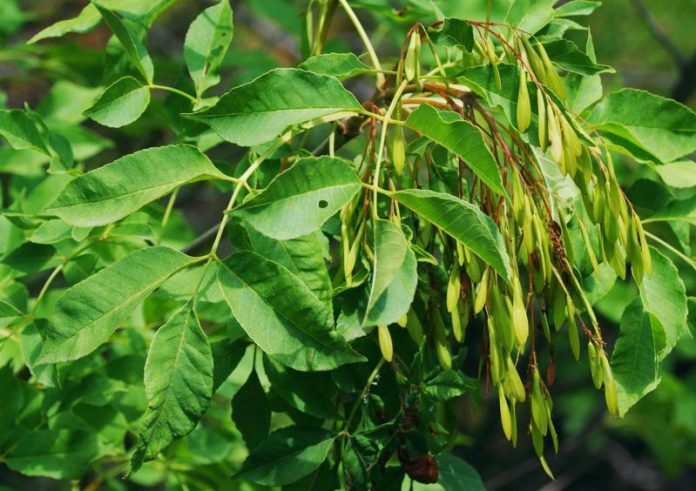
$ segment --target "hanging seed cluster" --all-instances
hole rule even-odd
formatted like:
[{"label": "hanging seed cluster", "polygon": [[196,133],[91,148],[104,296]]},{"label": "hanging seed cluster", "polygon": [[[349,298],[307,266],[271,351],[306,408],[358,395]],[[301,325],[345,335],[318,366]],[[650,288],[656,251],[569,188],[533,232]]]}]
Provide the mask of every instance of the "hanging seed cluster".
[{"label": "hanging seed cluster", "polygon": [[[608,411],[618,414],[617,393],[598,323],[573,268],[577,253],[570,238],[569,222],[580,210],[553,210],[553,200],[532,147],[538,147],[579,190],[591,226],[577,220],[585,251],[596,272],[601,262],[608,263],[620,278],[626,278],[628,264],[637,283],[651,273],[651,258],[641,223],[618,185],[610,155],[598,137],[593,137],[586,125],[563,106],[567,96],[563,80],[550,59],[542,43],[515,31],[507,40],[485,23],[471,23],[476,26],[475,50],[480,62],[489,66],[500,90],[501,84],[499,65],[504,62],[516,66],[519,78],[513,125],[481,104],[470,92],[435,88],[421,80],[421,44],[431,44],[426,29],[414,28],[405,40],[394,86],[405,80],[413,90],[398,102],[396,115],[408,115],[407,101],[419,100],[452,110],[482,129],[503,176],[508,198],[498,196],[468,173],[460,160],[459,196],[475,204],[495,221],[505,240],[513,271],[511,281],[506,281],[465,246],[425,222],[413,224],[415,244],[441,260],[447,271],[446,287],[418,293],[427,312],[419,317],[414,308],[398,322],[417,344],[427,343],[444,369],[452,368],[451,343],[464,343],[472,318],[484,327],[484,354],[481,366],[499,398],[501,425],[506,438],[516,444],[518,432],[517,404],[529,402],[531,417],[527,427],[536,451],[543,461],[544,440],[549,434],[555,449],[559,445],[552,420],[552,400],[548,385],[553,382],[555,366],[547,367],[546,382],[541,375],[537,351],[541,334],[550,346],[558,333],[564,329],[575,360],[581,356],[581,337],[585,337],[592,380],[598,389],[603,387]],[[356,201],[345,207],[341,213],[344,275],[349,284],[360,255],[371,261],[373,255],[368,242],[369,228]],[[420,174],[429,173],[427,157],[409,159],[403,125],[391,128],[391,170],[397,179],[410,175],[417,187]],[[396,354],[388,325],[377,327],[378,342],[385,360],[391,362]],[[389,218],[396,224],[402,223],[398,205],[392,201]],[[598,248],[591,241],[591,229],[599,231]],[[365,155],[374,159],[375,148],[366,148]],[[362,211],[372,204],[366,194]],[[387,176],[389,189],[398,186]],[[441,299],[433,292],[446,292]]]}]

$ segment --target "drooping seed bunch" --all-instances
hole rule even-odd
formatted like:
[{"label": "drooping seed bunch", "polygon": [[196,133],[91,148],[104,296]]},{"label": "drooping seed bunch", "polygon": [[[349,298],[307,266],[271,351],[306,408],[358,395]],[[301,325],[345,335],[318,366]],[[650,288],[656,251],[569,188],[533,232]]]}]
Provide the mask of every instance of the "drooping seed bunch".
[{"label": "drooping seed bunch", "polygon": [[[509,40],[484,23],[473,23],[477,29],[474,47],[481,63],[489,67],[500,91],[501,85],[499,64],[505,60],[515,65],[519,74],[514,122],[484,105],[474,93],[460,86],[456,88],[421,82],[421,43],[431,43],[427,30],[417,26],[406,36],[394,83],[410,82],[414,89],[401,100],[392,100],[396,116],[408,116],[409,102],[416,100],[455,112],[479,128],[498,164],[508,197],[497,195],[468,171],[460,158],[452,158],[459,170],[457,196],[473,203],[493,219],[503,237],[512,265],[512,276],[508,282],[463,244],[422,221],[410,223],[414,244],[445,269],[445,275],[436,275],[437,266],[424,261],[439,288],[419,289],[416,294],[426,311],[420,314],[413,308],[398,322],[419,345],[427,340],[442,368],[452,368],[451,341],[464,344],[468,325],[476,318],[483,327],[486,376],[499,395],[501,425],[505,436],[515,444],[518,436],[516,404],[529,400],[531,411],[529,429],[536,452],[543,459],[544,438],[550,434],[555,449],[559,445],[552,419],[552,400],[548,386],[553,383],[555,368],[547,369],[546,383],[542,378],[537,353],[539,331],[550,346],[554,340],[553,332],[566,327],[569,346],[576,361],[580,357],[581,331],[588,339],[588,356],[594,386],[604,389],[607,407],[612,414],[618,413],[616,388],[598,322],[583,291],[574,266],[577,253],[573,248],[571,222],[575,222],[590,261],[597,273],[601,262],[607,262],[620,278],[625,278],[628,263],[637,283],[651,272],[651,258],[641,223],[618,185],[610,155],[599,139],[592,136],[592,128],[564,106],[567,96],[564,82],[541,42],[514,30]],[[369,206],[377,207],[366,192],[360,211],[357,200],[346,206],[340,215],[345,279],[350,284],[360,253],[371,263],[373,256],[369,243],[370,226],[365,213]],[[402,124],[391,129],[391,164],[396,178],[419,186],[424,179],[432,186],[433,153],[407,155],[407,138]],[[573,181],[582,199],[572,205],[556,203],[539,160],[539,154],[556,165],[561,175]],[[394,360],[394,348],[388,325],[377,326],[379,346],[386,361]],[[391,222],[401,225],[399,205],[393,200],[389,208]],[[387,175],[389,190],[399,186]],[[599,236],[598,247],[593,244],[591,232]],[[584,214],[576,205],[584,203]]]}]

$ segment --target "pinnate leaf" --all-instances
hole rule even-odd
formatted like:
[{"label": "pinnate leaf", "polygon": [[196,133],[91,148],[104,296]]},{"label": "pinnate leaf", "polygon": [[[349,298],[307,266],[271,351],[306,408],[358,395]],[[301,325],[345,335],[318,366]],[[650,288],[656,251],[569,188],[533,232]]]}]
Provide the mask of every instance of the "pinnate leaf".
[{"label": "pinnate leaf", "polygon": [[450,195],[433,191],[412,189],[397,192],[394,196],[399,202],[444,231],[466,246],[475,254],[494,269],[504,280],[509,281],[512,275],[509,257],[506,250],[503,238],[494,222],[477,207],[468,202]]},{"label": "pinnate leaf", "polygon": [[105,90],[85,113],[85,115],[105,126],[116,128],[127,125],[137,120],[148,107],[150,100],[150,90],[138,80],[129,75],[118,80],[108,87]]},{"label": "pinnate leaf", "polygon": [[300,371],[316,371],[329,370],[345,364],[363,361],[362,357],[342,341],[335,337],[332,313],[316,297],[303,282],[287,269],[252,252],[242,251],[231,256],[219,270],[218,279],[224,296],[234,316],[251,339],[265,352],[280,363]]},{"label": "pinnate leaf", "polygon": [[454,119],[448,117],[453,113],[447,114],[448,118],[444,117],[444,113],[428,105],[422,105],[411,114],[406,121],[407,126],[443,146],[464,160],[474,173],[493,191],[502,196],[506,196],[500,172],[494,159],[483,138],[481,131],[470,123],[460,118]]},{"label": "pinnate leaf", "polygon": [[609,95],[597,105],[587,119],[606,134],[609,139],[635,153],[631,146],[635,146],[640,151],[647,153],[647,158],[655,161],[667,163],[696,151],[696,114],[687,107],[675,101],[635,89],[623,89]]},{"label": "pinnate leaf", "polygon": [[193,309],[193,304],[189,302],[173,314],[164,326],[159,329],[150,347],[145,367],[144,379],[148,405],[137,448],[132,461],[132,469],[136,470],[144,460],[150,460],[175,440],[191,432],[207,408],[212,395],[213,383],[213,356],[207,337],[201,326]]},{"label": "pinnate leaf", "polygon": [[284,240],[296,238],[317,231],[326,220],[340,210],[361,188],[361,182],[350,164],[346,160],[326,156],[318,158],[305,158],[300,160],[287,170],[279,175],[260,193],[237,208],[232,213],[245,219],[250,225],[263,234],[276,239]]},{"label": "pinnate leaf", "polygon": [[115,161],[78,177],[69,183],[47,211],[56,215],[66,222],[78,226],[95,226],[108,224],[124,218],[149,203],[167,194],[182,185],[203,179],[215,178],[222,179],[226,177],[210,161],[207,157],[194,147],[186,145],[171,145],[167,146],[151,148],[130,154]]},{"label": "pinnate leaf", "polygon": [[362,109],[355,97],[343,87],[336,78],[317,74],[298,69],[275,69],[246,84],[233,88],[221,97],[214,107],[189,115],[189,117],[208,125],[225,140],[241,146],[254,146],[271,141],[291,126],[314,119],[348,111],[356,112]]},{"label": "pinnate leaf", "polygon": [[270,429],[271,412],[266,395],[255,370],[252,370],[247,380],[240,388],[234,396],[232,400],[232,417],[235,425],[242,435],[247,447],[250,451],[255,449],[261,441],[267,437]]},{"label": "pinnate leaf", "polygon": [[280,486],[292,483],[313,472],[324,462],[335,439],[335,435],[323,429],[312,427],[289,427],[277,431],[271,434],[249,455],[240,472],[235,478],[248,480],[264,486]]},{"label": "pinnate leaf", "polygon": [[170,276],[180,270],[196,261],[184,254],[164,246],[158,246],[138,250],[68,289],[59,300],[43,335],[44,341],[38,363],[43,364],[74,360],[86,355],[93,351],[105,342],[131,312],[132,308],[138,304]]},{"label": "pinnate leaf", "polygon": [[228,0],[222,0],[217,4],[206,9],[193,21],[186,35],[184,46],[184,59],[199,96],[207,89],[215,85],[219,82],[218,70],[224,58],[233,36],[233,15]]},{"label": "pinnate leaf", "polygon": [[372,283],[364,322],[364,326],[372,326],[382,324],[386,325],[394,323],[407,313],[413,300],[418,280],[416,259],[403,232],[397,225],[385,220],[377,220],[375,230],[375,236],[374,269],[372,275]]}]

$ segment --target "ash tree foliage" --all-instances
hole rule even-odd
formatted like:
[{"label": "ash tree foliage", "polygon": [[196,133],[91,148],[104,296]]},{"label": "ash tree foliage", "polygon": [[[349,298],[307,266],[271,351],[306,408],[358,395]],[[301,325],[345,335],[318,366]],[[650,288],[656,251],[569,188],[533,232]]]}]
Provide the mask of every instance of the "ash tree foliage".
[{"label": "ash tree foliage", "polygon": [[[565,346],[586,367],[610,414],[620,417],[660,383],[661,363],[687,331],[687,296],[674,260],[696,265],[649,226],[660,223],[687,237],[696,220],[694,200],[631,203],[617,179],[615,159],[627,159],[656,170],[667,186],[681,187],[695,177],[696,115],[679,103],[630,88],[603,95],[600,74],[613,71],[596,60],[589,30],[584,46],[565,38],[599,3],[573,0],[555,9],[553,0],[516,0],[492,18],[471,20],[458,2],[412,2],[397,15],[377,1],[309,1],[302,30],[304,62],[295,67],[275,68],[240,86],[220,88],[220,68],[235,65],[227,53],[235,31],[229,1],[217,1],[192,19],[183,43],[182,79],[174,86],[164,84],[148,51],[148,30],[175,0],[92,1],[77,15],[38,32],[28,43],[61,43],[60,37],[105,25],[113,33],[107,47],[113,63],[98,89],[60,81],[49,94],[54,104],[0,111],[3,171],[8,174],[0,220],[1,415],[0,460],[15,473],[59,479],[129,479],[144,486],[168,478],[194,489],[281,487],[288,490],[411,489],[482,489],[481,477],[458,454],[457,398],[496,399],[502,433],[512,444],[530,438],[542,467],[552,476],[545,457],[559,448],[553,406],[557,346]],[[123,128],[151,115],[153,101],[163,99],[165,110],[156,123],[169,132],[168,142],[94,165],[110,142],[97,134],[102,127]],[[227,208],[206,210],[218,219],[214,229],[195,240],[176,200],[180,189],[211,189],[228,199]],[[635,284],[617,333],[600,324],[594,305],[618,280]],[[380,54],[362,22],[370,13],[384,18],[400,31],[401,50]],[[338,17],[356,30],[366,53],[324,52]],[[368,95],[356,96],[354,78]]]}]

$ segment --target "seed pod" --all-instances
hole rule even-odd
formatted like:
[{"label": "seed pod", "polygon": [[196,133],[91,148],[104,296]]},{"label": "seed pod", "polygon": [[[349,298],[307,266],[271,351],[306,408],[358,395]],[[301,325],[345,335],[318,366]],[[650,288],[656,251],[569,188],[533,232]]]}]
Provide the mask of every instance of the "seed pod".
[{"label": "seed pod", "polygon": [[378,325],[378,337],[380,350],[384,359],[388,362],[391,362],[393,358],[393,348],[392,339],[387,325]]},{"label": "seed pod", "polygon": [[446,304],[448,312],[452,312],[459,301],[461,293],[461,273],[460,268],[457,262],[455,262],[452,267],[450,272],[446,297]]},{"label": "seed pod", "polygon": [[449,349],[444,323],[439,311],[437,309],[433,311],[434,343],[436,355],[440,364],[443,369],[447,370],[451,369],[452,365],[451,355]]},{"label": "seed pod", "polygon": [[540,87],[537,87],[537,107],[538,119],[537,123],[539,144],[542,151],[546,151],[548,144],[548,138],[547,127],[548,123],[546,114],[547,110],[544,96]]},{"label": "seed pod", "polygon": [[642,259],[644,272],[649,278],[652,274],[652,260],[649,246],[648,245],[643,228],[637,216],[638,215],[634,215],[634,223],[636,227],[638,233],[640,245]]},{"label": "seed pod", "polygon": [[558,436],[556,432],[555,427],[552,420],[550,412],[550,409],[547,405],[547,415],[549,430],[551,437],[555,453],[558,453]]},{"label": "seed pod", "polygon": [[542,329],[542,331],[547,341],[547,342],[551,343],[551,334],[550,330],[549,323],[547,316],[544,312],[540,312],[540,318]]},{"label": "seed pod", "polygon": [[481,281],[478,287],[475,295],[474,304],[474,314],[477,314],[481,312],[485,306],[488,296],[488,282],[489,270],[490,269],[486,268],[481,278]]},{"label": "seed pod", "polygon": [[543,442],[543,436],[539,430],[538,430],[534,424],[530,423],[530,434],[531,432],[533,446],[536,454],[541,458],[543,454],[544,443]]},{"label": "seed pod", "polygon": [[519,39],[527,58],[528,63],[534,74],[539,81],[544,84],[546,79],[544,66],[542,61],[539,57],[536,52],[531,45],[526,37],[520,35]]},{"label": "seed pod", "polygon": [[501,424],[505,436],[507,440],[511,440],[512,434],[512,424],[511,417],[508,405],[504,395],[502,387],[499,384],[498,389],[499,403]]},{"label": "seed pod", "polygon": [[538,370],[535,367],[533,377],[531,397],[531,406],[532,418],[534,425],[540,432],[543,437],[547,434],[548,426],[546,403],[542,393],[541,386],[542,382],[541,382]]},{"label": "seed pod", "polygon": [[397,321],[397,323],[400,327],[405,328],[406,328],[408,321],[408,314],[403,314]]},{"label": "seed pod", "polygon": [[586,228],[584,224],[579,220],[578,222],[581,235],[588,257],[593,268],[595,274],[600,274],[599,264],[596,256]]},{"label": "seed pod", "polygon": [[489,351],[490,365],[491,379],[493,384],[497,384],[500,380],[502,376],[503,367],[502,366],[498,349],[497,339],[495,327],[495,322],[493,316],[488,316],[487,323],[489,338]]},{"label": "seed pod", "polygon": [[542,44],[537,40],[536,45],[538,53],[544,67],[544,71],[548,85],[551,89],[560,99],[565,100],[567,96],[566,90],[562,80],[555,69]]},{"label": "seed pod", "polygon": [[502,90],[502,83],[500,74],[498,66],[498,60],[495,52],[495,48],[490,38],[486,38],[486,51],[489,62],[494,73],[494,77],[496,82],[496,86],[498,90]]},{"label": "seed pod", "polygon": [[415,311],[411,308],[407,315],[407,321],[406,328],[408,333],[411,338],[416,344],[420,346],[424,338],[424,334],[422,325]]},{"label": "seed pod", "polygon": [[606,250],[608,261],[610,265],[617,275],[617,276],[623,280],[625,280],[626,276],[626,265],[624,256],[620,246],[618,242],[615,242],[607,247]]},{"label": "seed pod", "polygon": [[517,437],[518,433],[517,429],[516,410],[516,401],[512,400],[510,405],[512,425],[512,433],[511,442],[514,448],[517,444]]},{"label": "seed pod", "polygon": [[518,131],[523,134],[528,128],[531,121],[531,104],[527,84],[527,79],[525,70],[520,67],[520,72],[516,115]]},{"label": "seed pod", "polygon": [[592,341],[588,341],[588,357],[593,384],[596,389],[601,389],[603,382],[603,374],[597,351],[597,349]]},{"label": "seed pod", "polygon": [[508,356],[506,360],[506,373],[505,380],[509,386],[510,394],[516,401],[524,402],[526,398],[526,392],[523,383],[511,358]]},{"label": "seed pod", "polygon": [[419,32],[415,29],[411,35],[404,60],[404,68],[405,76],[408,81],[412,81],[417,78],[417,76],[420,66],[419,54],[421,41]]},{"label": "seed pod", "polygon": [[527,255],[531,254],[534,250],[534,235],[532,214],[531,209],[531,205],[529,197],[526,194],[524,198],[525,203],[524,208],[524,216],[522,232],[523,232],[523,242]]},{"label": "seed pod", "polygon": [[456,242],[456,251],[457,263],[458,263],[460,267],[464,265],[465,264],[466,256],[465,248],[461,242],[457,241]]},{"label": "seed pod", "polygon": [[553,323],[556,330],[560,330],[565,320],[566,316],[566,294],[563,292],[560,286],[555,289],[552,308],[553,312]]},{"label": "seed pod", "polygon": [[644,276],[642,250],[639,241],[638,235],[633,224],[633,220],[630,220],[627,225],[627,237],[626,248],[627,258],[631,265],[632,274],[636,283],[641,284]]},{"label": "seed pod", "polygon": [[610,364],[603,352],[600,355],[604,377],[604,384],[605,400],[607,408],[610,414],[617,416],[619,415],[618,406],[618,397],[615,382]]},{"label": "seed pod", "polygon": [[517,277],[514,282],[513,290],[512,313],[512,321],[516,339],[518,346],[524,346],[529,334],[529,324],[526,311],[525,304],[523,297],[522,288],[519,280]]},{"label": "seed pod", "polygon": [[406,161],[406,146],[403,127],[398,125],[394,130],[392,144],[392,161],[395,173],[399,176],[402,176]]},{"label": "seed pod", "polygon": [[463,329],[461,323],[461,318],[458,306],[458,304],[455,304],[454,308],[450,311],[452,327],[452,332],[454,337],[457,342],[462,343],[464,335]]},{"label": "seed pod", "polygon": [[563,142],[561,130],[557,117],[555,106],[550,106],[547,114],[549,139],[551,144],[550,151],[553,160],[558,163],[561,168],[562,174],[566,174],[565,168],[563,165],[563,159],[564,155],[563,148]]},{"label": "seed pod", "polygon": [[571,300],[569,300],[567,305],[568,313],[568,332],[569,342],[571,349],[572,354],[576,361],[579,360],[580,352],[580,344],[578,330],[575,318],[575,308]]}]

